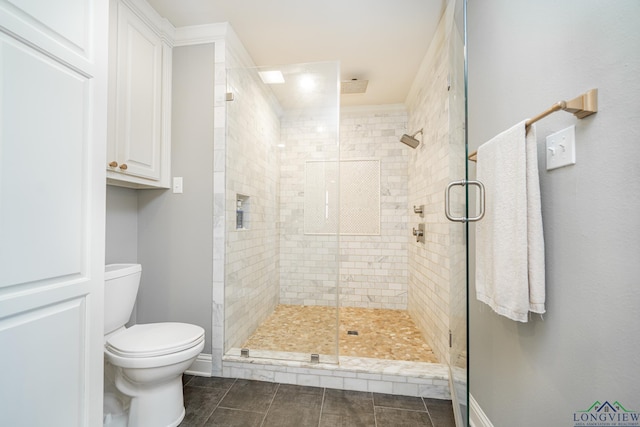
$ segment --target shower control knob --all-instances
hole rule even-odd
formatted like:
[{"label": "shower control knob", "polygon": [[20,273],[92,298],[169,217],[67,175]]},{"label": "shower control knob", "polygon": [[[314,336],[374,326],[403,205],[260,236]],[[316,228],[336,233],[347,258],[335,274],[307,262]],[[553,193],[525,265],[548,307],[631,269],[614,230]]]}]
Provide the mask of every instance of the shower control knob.
[{"label": "shower control knob", "polygon": [[418,228],[413,228],[412,234],[416,237],[416,242],[424,242],[424,224],[420,224]]}]

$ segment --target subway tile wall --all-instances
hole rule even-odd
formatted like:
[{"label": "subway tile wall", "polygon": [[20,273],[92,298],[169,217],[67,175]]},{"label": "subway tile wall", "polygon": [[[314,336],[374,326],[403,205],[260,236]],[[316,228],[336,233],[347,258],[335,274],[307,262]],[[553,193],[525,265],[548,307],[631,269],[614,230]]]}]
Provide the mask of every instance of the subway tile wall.
[{"label": "subway tile wall", "polygon": [[291,112],[283,116],[281,120],[280,181],[280,304],[337,306],[338,261],[338,236],[334,234],[324,235],[309,235],[304,233],[304,205],[305,167],[306,161],[337,161],[339,154],[337,142],[338,122],[337,108],[329,111],[323,110],[304,112]]},{"label": "subway tile wall", "polygon": [[425,244],[413,242],[409,245],[409,289],[408,310],[442,364],[449,362],[449,300],[451,275],[450,254],[450,223],[444,215],[444,191],[450,180],[449,101],[448,83],[449,59],[444,29],[441,22],[436,35],[442,42],[433,41],[425,60],[428,65],[416,79],[414,85],[416,89],[408,103],[409,115],[409,131],[415,131],[423,127],[422,142],[412,154],[409,160],[409,199],[411,204],[424,205],[424,218],[412,217],[412,223],[418,221],[425,222]]},{"label": "subway tile wall", "polygon": [[326,121],[328,117],[321,114],[311,117],[288,116],[283,119],[281,127],[283,148],[281,152],[281,215],[280,219],[281,239],[281,283],[280,302],[284,304],[309,305],[335,305],[338,274],[340,279],[340,306],[399,309],[407,309],[407,191],[408,185],[407,172],[408,152],[398,139],[406,130],[407,113],[403,107],[392,106],[383,108],[350,109],[340,114],[340,160],[380,159],[381,221],[379,235],[363,236],[339,235],[340,256],[338,266],[338,235],[304,235],[304,198],[305,164],[306,160],[334,160],[338,158],[335,134],[326,134],[317,129],[327,130]]},{"label": "subway tile wall", "polygon": [[[227,71],[227,89],[234,94],[234,100],[227,102],[226,169],[226,212],[225,309],[225,349],[240,346],[266,317],[271,314],[278,302],[279,292],[279,232],[278,228],[279,190],[279,164],[278,147],[280,132],[280,122],[277,114],[278,108],[260,80],[255,69],[247,68],[232,68]],[[243,198],[243,226],[239,229],[236,223],[236,199]]]},{"label": "subway tile wall", "polygon": [[376,159],[380,161],[380,236],[356,236],[344,235],[340,237],[340,254],[341,258],[340,273],[340,283],[341,305],[369,308],[399,309],[406,310],[408,277],[407,254],[409,237],[408,212],[408,164],[410,148],[399,142],[400,137],[407,131],[407,113],[404,106],[387,106],[379,108],[346,108],[341,112],[340,129],[341,159]]}]

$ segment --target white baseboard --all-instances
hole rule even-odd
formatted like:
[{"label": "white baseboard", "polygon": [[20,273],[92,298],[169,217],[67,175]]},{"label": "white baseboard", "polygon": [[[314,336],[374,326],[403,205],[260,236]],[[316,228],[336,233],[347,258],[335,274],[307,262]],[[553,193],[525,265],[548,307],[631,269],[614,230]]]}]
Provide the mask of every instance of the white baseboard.
[{"label": "white baseboard", "polygon": [[185,373],[191,375],[207,377],[212,377],[212,355],[210,354],[200,353],[196,359]]},{"label": "white baseboard", "polygon": [[478,403],[470,393],[469,395],[469,407],[470,427],[493,427],[493,425],[482,409]]}]

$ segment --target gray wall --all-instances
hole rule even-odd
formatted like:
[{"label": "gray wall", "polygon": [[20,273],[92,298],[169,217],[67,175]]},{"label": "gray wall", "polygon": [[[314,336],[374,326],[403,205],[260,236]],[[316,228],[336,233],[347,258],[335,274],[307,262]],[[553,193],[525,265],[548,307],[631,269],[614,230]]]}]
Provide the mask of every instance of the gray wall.
[{"label": "gray wall", "polygon": [[142,323],[165,321],[179,321],[198,325],[206,329],[206,341],[203,353],[211,353],[213,260],[213,125],[214,49],[212,44],[174,48],[173,53],[172,147],[172,176],[184,177],[184,194],[175,194],[170,190],[138,190],[138,259],[143,267],[140,291],[138,295],[138,321]]},{"label": "gray wall", "polygon": [[136,190],[125,188],[111,186],[107,186],[106,197],[106,245],[105,264],[122,263],[136,263],[138,255],[138,225],[137,210],[138,202]]},{"label": "gray wall", "polygon": [[[138,195],[137,190],[126,188],[107,185],[106,196],[106,237],[105,264],[122,263],[138,263]],[[128,326],[137,323],[137,304],[133,310]]]},{"label": "gray wall", "polygon": [[[522,119],[537,114],[558,100],[571,98],[592,87],[599,88],[599,114],[580,121],[561,111],[537,123],[547,274],[547,314],[524,325],[502,318],[474,299],[475,289],[470,290],[470,391],[495,426],[573,426],[573,412],[587,409],[596,401],[617,400],[629,409],[640,411],[639,355],[640,351],[640,226],[636,218],[640,205],[640,134],[639,130],[640,109],[640,2],[633,0],[609,2],[593,0],[516,0],[470,0],[468,8],[469,51],[469,142],[472,149]],[[545,136],[576,124],[577,165],[545,171]]]}]

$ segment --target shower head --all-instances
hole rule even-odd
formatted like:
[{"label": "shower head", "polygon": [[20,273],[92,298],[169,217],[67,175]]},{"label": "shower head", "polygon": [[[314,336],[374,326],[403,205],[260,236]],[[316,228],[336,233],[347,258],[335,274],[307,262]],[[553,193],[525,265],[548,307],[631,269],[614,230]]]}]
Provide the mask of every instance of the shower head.
[{"label": "shower head", "polygon": [[419,141],[414,137],[418,134],[422,134],[424,129],[420,129],[420,130],[411,135],[403,134],[399,141],[409,146],[414,149],[420,144],[420,141]]}]

